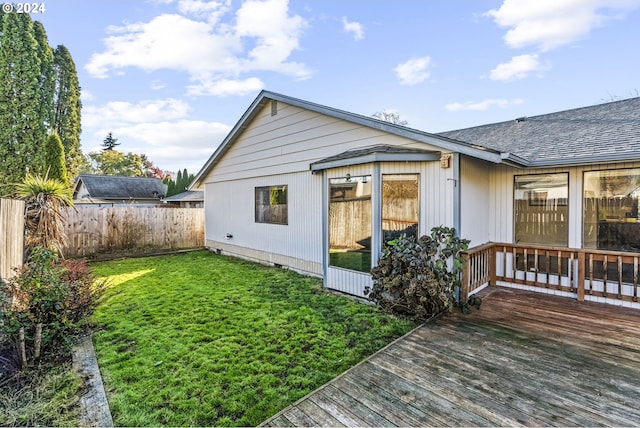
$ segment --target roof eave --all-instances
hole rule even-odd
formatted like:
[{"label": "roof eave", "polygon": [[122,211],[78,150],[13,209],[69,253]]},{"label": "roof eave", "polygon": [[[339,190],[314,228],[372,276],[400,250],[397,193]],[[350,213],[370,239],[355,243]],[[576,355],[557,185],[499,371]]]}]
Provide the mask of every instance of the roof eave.
[{"label": "roof eave", "polygon": [[442,152],[437,152],[416,153],[373,153],[352,157],[327,161],[318,161],[310,164],[310,169],[313,173],[327,169],[377,162],[395,162],[393,161],[410,162],[439,161]]},{"label": "roof eave", "polygon": [[578,157],[572,158],[552,159],[530,162],[529,167],[550,167],[567,166],[588,165],[610,163],[633,162],[640,161],[640,153],[620,153],[618,154],[612,154],[596,156]]}]

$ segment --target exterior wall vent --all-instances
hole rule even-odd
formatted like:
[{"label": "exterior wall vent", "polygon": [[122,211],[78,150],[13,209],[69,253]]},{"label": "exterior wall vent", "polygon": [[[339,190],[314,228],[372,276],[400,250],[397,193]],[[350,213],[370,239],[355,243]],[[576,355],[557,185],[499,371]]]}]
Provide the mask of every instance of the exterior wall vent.
[{"label": "exterior wall vent", "polygon": [[276,100],[272,100],[271,103],[271,116],[273,116],[277,115],[277,102]]}]

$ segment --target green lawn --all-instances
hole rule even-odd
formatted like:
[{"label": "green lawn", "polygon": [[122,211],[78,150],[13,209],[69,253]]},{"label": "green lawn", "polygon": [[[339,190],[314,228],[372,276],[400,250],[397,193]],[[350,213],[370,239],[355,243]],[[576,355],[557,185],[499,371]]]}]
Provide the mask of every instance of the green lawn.
[{"label": "green lawn", "polygon": [[414,322],[385,315],[374,307],[323,292],[320,280],[301,276],[293,272],[200,251],[186,254],[96,263],[92,265],[97,275],[109,278],[111,286],[93,318],[102,327],[94,334],[94,341],[115,424],[119,426],[200,426],[225,425],[254,426],[328,381],[415,326]]}]

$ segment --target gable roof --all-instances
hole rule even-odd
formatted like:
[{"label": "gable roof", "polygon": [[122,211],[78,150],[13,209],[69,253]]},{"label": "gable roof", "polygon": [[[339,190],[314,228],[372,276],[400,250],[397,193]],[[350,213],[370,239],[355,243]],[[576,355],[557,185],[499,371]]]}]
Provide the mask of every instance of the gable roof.
[{"label": "gable roof", "polygon": [[434,134],[326,106],[263,90],[256,98],[198,173],[190,185],[189,190],[200,188],[202,179],[207,175],[265,105],[270,101],[280,101],[301,108],[431,145],[445,150],[459,153],[494,163],[502,163],[519,167],[534,167],[613,162],[640,158],[640,97],[527,118]]},{"label": "gable roof", "polygon": [[104,200],[129,200],[152,199],[159,199],[166,194],[167,185],[157,178],[113,176],[86,174],[80,174],[77,179],[74,191],[74,199],[85,199],[86,195],[76,195],[83,183],[89,194],[88,197],[94,199],[98,198]]},{"label": "gable roof", "polygon": [[517,165],[519,160],[515,158],[510,158],[508,154],[502,154],[498,151],[454,140],[447,137],[414,129],[373,118],[302,100],[273,92],[262,90],[230,132],[196,175],[188,189],[193,190],[199,188],[202,180],[212,169],[266,104],[271,101],[278,101],[304,109],[371,128],[432,145],[450,151],[457,152],[496,163],[514,161]]},{"label": "gable roof", "polygon": [[525,160],[524,166],[548,166],[613,162],[640,158],[640,97],[531,117],[519,118],[515,120],[440,133],[437,135],[489,148],[501,152],[511,153]]}]

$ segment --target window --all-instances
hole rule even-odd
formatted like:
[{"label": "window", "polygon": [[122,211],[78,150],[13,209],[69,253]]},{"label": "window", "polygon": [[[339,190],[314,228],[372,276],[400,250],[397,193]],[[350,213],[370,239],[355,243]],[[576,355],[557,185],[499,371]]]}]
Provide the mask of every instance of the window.
[{"label": "window", "polygon": [[640,217],[638,213],[638,201],[640,197],[640,169],[630,169],[584,172],[583,219],[583,248],[640,252]]},{"label": "window", "polygon": [[288,225],[288,185],[255,187],[255,222],[260,223],[266,223]]},{"label": "window", "polygon": [[371,268],[371,235],[372,231],[371,176],[337,178],[329,180],[329,251],[329,262],[331,266],[364,272],[369,272]]},{"label": "window", "polygon": [[418,233],[419,205],[418,174],[384,174],[382,177],[382,239],[383,243],[399,237],[403,234],[417,237]]},{"label": "window", "polygon": [[563,173],[516,176],[514,186],[514,235],[516,243],[536,244],[568,247],[568,173]]}]

